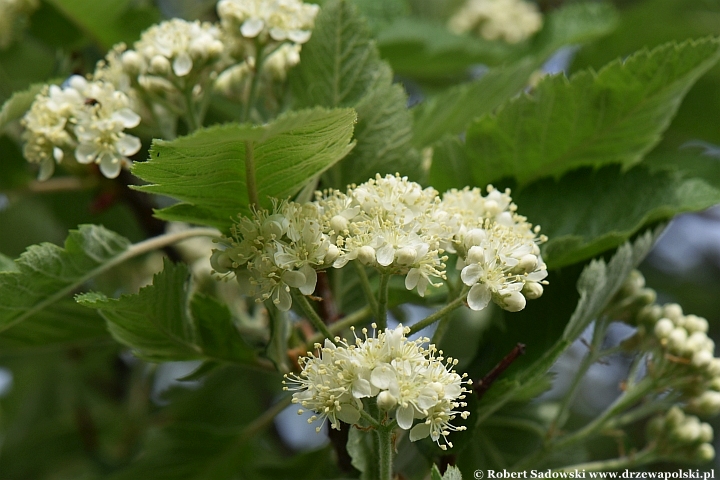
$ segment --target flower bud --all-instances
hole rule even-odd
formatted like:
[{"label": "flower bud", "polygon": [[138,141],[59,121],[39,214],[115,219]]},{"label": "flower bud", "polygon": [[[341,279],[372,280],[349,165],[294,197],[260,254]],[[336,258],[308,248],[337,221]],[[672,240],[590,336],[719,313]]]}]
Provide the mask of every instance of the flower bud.
[{"label": "flower bud", "polygon": [[519,261],[518,265],[515,267],[525,272],[531,272],[535,270],[538,264],[538,259],[535,255],[530,254],[522,256]]},{"label": "flower bud", "polygon": [[232,266],[232,262],[228,255],[224,251],[216,250],[211,255],[210,262],[212,267],[216,272],[221,273],[228,273]]},{"label": "flower bud", "polygon": [[152,74],[159,75],[163,76],[169,74],[171,66],[169,60],[165,57],[161,55],[155,55],[151,60],[149,69]]},{"label": "flower bud", "polygon": [[701,434],[701,430],[700,423],[697,417],[689,416],[685,418],[683,423],[673,430],[672,435],[678,442],[685,444],[690,444],[697,441]]},{"label": "flower bud", "polygon": [[706,333],[708,329],[708,323],[706,319],[691,314],[685,317],[685,327],[689,332],[693,333],[698,332],[702,333]]},{"label": "flower bud", "polygon": [[667,339],[667,343],[668,349],[672,352],[677,354],[681,353],[684,349],[687,338],[687,333],[685,329],[680,327],[676,327],[670,334]]},{"label": "flower bud", "polygon": [[691,363],[694,367],[699,368],[705,368],[711,363],[713,359],[713,355],[709,351],[705,350],[697,351],[692,355]]},{"label": "flower bud", "polygon": [[693,458],[699,462],[708,462],[712,461],[715,457],[715,450],[713,446],[709,443],[703,443],[697,447],[693,454]]},{"label": "flower bud", "polygon": [[137,52],[133,50],[128,50],[123,53],[121,57],[121,62],[124,70],[129,74],[134,76],[139,74],[141,70],[143,65],[143,61],[141,56]]},{"label": "flower bud", "polygon": [[675,303],[671,303],[673,304],[668,304],[663,307],[664,313],[663,311],[664,316],[672,320],[677,326],[683,317],[683,312],[681,306]]},{"label": "flower bud", "polygon": [[375,248],[366,245],[361,247],[358,251],[357,257],[359,261],[365,265],[371,266],[375,264],[376,260]]},{"label": "flower bud", "polygon": [[417,253],[415,249],[410,247],[405,247],[400,249],[396,253],[396,259],[398,264],[403,266],[407,266],[411,265],[416,262]]},{"label": "flower bud", "polygon": [[660,339],[664,339],[668,338],[674,329],[674,324],[670,319],[666,318],[662,318],[655,323],[654,332],[656,337]]},{"label": "flower bud", "polygon": [[539,283],[535,282],[526,282],[523,287],[522,292],[526,299],[531,300],[537,299],[542,295],[544,290],[543,286]]},{"label": "flower bud", "polygon": [[697,413],[704,416],[713,416],[720,413],[720,392],[709,390],[704,392],[699,396],[692,399],[689,403],[690,408]]},{"label": "flower bud", "polygon": [[328,248],[328,250],[323,260],[324,264],[331,264],[339,257],[341,252],[339,248],[335,245],[331,244]]},{"label": "flower bud", "polygon": [[330,227],[337,235],[347,230],[348,226],[348,220],[344,217],[340,215],[334,215],[330,220]]},{"label": "flower bud", "polygon": [[526,298],[519,292],[513,292],[506,296],[502,300],[503,304],[502,308],[508,311],[512,312],[516,312],[520,311],[525,308],[526,304]]},{"label": "flower bud", "polygon": [[377,396],[377,404],[380,409],[384,411],[392,410],[397,404],[397,399],[391,394],[387,391],[381,391]]}]

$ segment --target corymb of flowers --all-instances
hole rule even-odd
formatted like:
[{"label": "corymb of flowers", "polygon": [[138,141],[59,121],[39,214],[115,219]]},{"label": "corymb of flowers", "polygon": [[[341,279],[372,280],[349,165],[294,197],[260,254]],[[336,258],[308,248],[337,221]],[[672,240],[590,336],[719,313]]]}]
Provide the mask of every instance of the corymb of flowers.
[{"label": "corymb of flowers", "polygon": [[424,296],[429,287],[438,287],[447,279],[446,264],[451,254],[455,256],[469,307],[474,310],[482,310],[492,301],[505,310],[515,312],[524,309],[527,300],[541,297],[547,273],[538,245],[546,240],[525,218],[517,213],[508,190],[502,192],[489,185],[485,197],[478,188],[448,191],[442,197],[432,188],[423,188],[418,184],[396,174],[376,177],[360,185],[350,185],[345,192],[330,190],[316,193],[316,200],[302,204],[290,201],[276,201],[272,210],[255,209],[251,217],[240,216],[230,236],[220,239],[221,248],[214,250],[210,263],[217,274],[235,277],[245,292],[260,301],[271,300],[280,310],[288,311],[292,304],[291,288],[297,288],[302,294],[309,295],[315,290],[318,270],[343,267],[352,262],[375,269],[381,275],[404,275],[406,288]]},{"label": "corymb of flowers", "polygon": [[[406,338],[407,328],[400,325],[394,329],[388,329],[370,337],[366,328],[362,330],[362,339],[356,336],[354,344],[336,337],[334,343],[326,338],[324,345],[316,344],[317,356],[311,353],[299,360],[303,370],[299,375],[291,374],[285,375],[284,390],[295,390],[292,402],[318,413],[309,419],[310,423],[322,419],[322,423],[329,419],[332,428],[340,429],[340,421],[350,424],[357,424],[361,417],[368,418],[363,400],[375,398],[377,407],[403,430],[410,430],[409,437],[412,442],[430,436],[444,451],[453,444],[446,439],[451,431],[465,430],[465,426],[453,426],[450,422],[457,416],[466,419],[471,412],[456,410],[467,406],[464,399],[469,390],[464,387],[473,383],[454,371],[457,360],[443,357],[434,345],[422,346],[430,339],[422,338],[412,341]],[[421,420],[413,426],[415,418]]]}]

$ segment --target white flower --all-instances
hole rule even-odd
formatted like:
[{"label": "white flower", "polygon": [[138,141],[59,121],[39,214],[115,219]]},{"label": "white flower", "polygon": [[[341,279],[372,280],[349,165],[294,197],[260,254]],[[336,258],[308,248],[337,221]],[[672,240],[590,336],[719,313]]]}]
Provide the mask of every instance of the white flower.
[{"label": "white flower", "polygon": [[207,22],[202,23],[198,21],[191,22],[180,19],[172,19],[153,26],[144,31],[139,41],[134,44],[134,53],[127,52],[123,53],[123,62],[128,70],[132,71],[134,75],[147,72],[153,75],[166,76],[170,74],[170,69],[175,77],[184,77],[221,57],[224,49],[219,28]]},{"label": "white flower", "polygon": [[526,283],[541,283],[547,274],[545,265],[536,249],[534,240],[516,232],[513,228],[486,220],[484,228],[470,230],[465,237],[465,248],[468,255],[458,264],[462,267],[461,276],[462,282],[471,287],[467,297],[469,307],[474,310],[483,310],[491,299],[504,309],[515,312],[523,309],[527,303],[524,294]]},{"label": "white flower", "polygon": [[131,165],[128,157],[138,152],[141,146],[139,139],[123,131],[128,128],[133,128],[139,124],[140,118],[130,107],[130,100],[123,92],[117,91],[112,84],[102,81],[90,82],[79,76],[71,76],[63,87],[51,86],[39,94],[23,120],[25,145],[24,152],[28,161],[41,164],[39,179],[43,181],[52,175],[55,163],[60,163],[65,157],[65,150],[74,149],[75,159],[82,164],[97,163],[105,177],[114,178],[119,174],[121,167]]},{"label": "white flower", "polygon": [[[407,330],[401,325],[394,329],[387,329],[374,337],[367,337],[367,330],[363,329],[365,339],[359,338],[351,346],[345,339],[336,346],[326,339],[325,346],[316,345],[319,354],[301,358],[302,373],[285,375],[286,390],[294,390],[293,402],[318,413],[319,417],[312,417],[311,421],[330,419],[332,428],[339,428],[339,421],[354,424],[360,420],[360,413],[365,407],[361,399],[377,396],[377,404],[383,410],[394,416],[399,427],[410,431],[410,439],[414,441],[429,436],[444,449],[453,445],[446,439],[450,432],[464,430],[464,426],[456,427],[450,423],[457,415],[467,419],[469,412],[455,410],[466,405],[463,401],[468,390],[462,385],[472,383],[452,370],[458,360],[446,359],[431,345],[426,349],[421,345],[429,339],[408,340],[405,335]],[[414,427],[415,419],[421,419]]]},{"label": "white flower", "polygon": [[124,129],[135,128],[140,122],[140,116],[130,108],[131,103],[127,95],[115,89],[112,84],[103,82],[89,82],[80,76],[72,76],[69,81],[70,86],[76,90],[85,98],[85,102],[75,113],[74,123],[76,124],[74,130],[78,144],[75,153],[76,160],[82,164],[97,163],[103,175],[109,178],[114,178],[118,176],[122,167],[129,167],[131,163],[128,157],[138,152],[142,145],[137,137],[124,133]]},{"label": "white flower", "polygon": [[313,4],[306,4],[298,0],[220,0],[217,5],[217,11],[224,29],[231,35],[237,35],[249,39],[259,38],[263,43],[272,40],[278,42],[289,41],[300,44],[308,42],[319,7]]},{"label": "white flower", "polygon": [[522,0],[468,0],[463,6],[449,21],[448,26],[453,32],[460,34],[475,30],[484,38],[488,40],[496,40],[501,39],[509,43],[517,43],[530,37],[542,27],[542,16],[538,9],[536,4]]}]

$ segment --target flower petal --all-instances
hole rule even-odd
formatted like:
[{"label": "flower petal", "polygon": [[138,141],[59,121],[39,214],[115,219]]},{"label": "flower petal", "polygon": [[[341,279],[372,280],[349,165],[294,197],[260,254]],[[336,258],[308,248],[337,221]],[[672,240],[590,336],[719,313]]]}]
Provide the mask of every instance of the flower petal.
[{"label": "flower petal", "polygon": [[257,18],[250,18],[244,22],[240,29],[242,36],[249,38],[254,38],[263,30],[264,26],[264,20]]},{"label": "flower petal", "polygon": [[124,135],[120,138],[119,138],[115,144],[118,152],[124,156],[129,156],[133,155],[139,151],[141,147],[141,143],[139,139],[132,135]]},{"label": "flower petal", "polygon": [[414,415],[414,407],[408,404],[406,407],[400,406],[397,410],[396,417],[398,426],[403,429],[406,430],[410,429],[412,426]]},{"label": "flower petal", "polygon": [[186,52],[181,52],[174,60],[172,66],[174,72],[176,76],[181,77],[186,75],[192,70],[193,62],[191,56]]},{"label": "flower petal", "polygon": [[409,439],[413,442],[422,439],[426,437],[430,434],[431,426],[426,423],[420,423],[411,429],[409,435]]},{"label": "flower petal", "polygon": [[484,309],[488,304],[491,298],[491,292],[485,285],[477,283],[470,290],[467,297],[468,305],[472,310],[478,311]]}]

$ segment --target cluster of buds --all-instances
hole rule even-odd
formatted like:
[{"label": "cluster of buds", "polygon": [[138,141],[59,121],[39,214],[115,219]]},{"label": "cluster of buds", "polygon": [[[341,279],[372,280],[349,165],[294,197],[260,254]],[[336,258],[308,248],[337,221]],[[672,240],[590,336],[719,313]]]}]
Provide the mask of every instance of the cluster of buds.
[{"label": "cluster of buds", "polygon": [[487,40],[503,40],[510,44],[518,43],[528,38],[541,29],[543,21],[542,16],[536,4],[522,0],[468,0],[450,20],[448,26],[453,32],[460,34],[471,32],[475,32]]},{"label": "cluster of buds", "polygon": [[451,190],[441,198],[433,188],[425,188],[398,175],[378,176],[362,184],[349,186],[345,192],[330,190],[316,193],[316,200],[302,205],[292,202],[277,202],[272,211],[256,209],[251,218],[241,216],[228,237],[221,240],[224,248],[214,251],[210,264],[218,274],[234,275],[248,294],[258,296],[260,300],[270,299],[282,310],[290,309],[291,303],[290,287],[297,288],[305,295],[313,293],[317,277],[316,270],[343,267],[354,260],[385,275],[404,275],[406,288],[424,296],[429,286],[440,286],[439,280],[446,278],[447,253],[457,254],[462,281],[469,287],[468,304],[474,310],[484,309],[491,299],[505,310],[518,311],[525,307],[526,300],[540,297],[547,272],[537,244],[545,240],[516,210],[507,191],[502,193],[488,186],[488,195],[483,197],[479,189]]},{"label": "cluster of buds", "polygon": [[0,0],[0,49],[8,48],[15,39],[20,28],[27,20],[30,14],[39,7],[39,0]]},{"label": "cluster of buds", "polygon": [[714,458],[715,450],[711,443],[713,438],[713,428],[707,423],[701,422],[697,417],[685,414],[679,407],[673,407],[664,414],[653,419],[648,425],[647,430],[648,438],[652,439],[655,451],[664,458],[681,461],[709,462]]},{"label": "cluster of buds", "polygon": [[125,133],[126,129],[136,127],[141,119],[131,108],[130,98],[110,83],[101,81],[89,81],[79,76],[73,76],[62,86],[49,86],[37,95],[31,107],[22,120],[25,130],[23,137],[25,141],[24,154],[27,160],[40,165],[39,180],[45,180],[54,173],[55,165],[63,160],[67,151],[74,151],[74,158],[81,164],[98,163],[101,172],[108,178],[114,178],[118,176],[122,167],[130,164],[128,157],[138,152],[142,144],[137,137]]},{"label": "cluster of buds", "polygon": [[[284,390],[294,390],[292,402],[317,413],[309,419],[310,423],[320,419],[324,422],[329,419],[332,428],[340,429],[339,421],[351,424],[357,424],[366,406],[363,400],[374,399],[380,411],[394,419],[401,429],[408,430],[410,440],[415,441],[429,436],[444,450],[453,445],[446,439],[450,432],[464,430],[465,426],[454,426],[450,423],[457,415],[466,420],[470,412],[456,410],[466,406],[464,399],[469,390],[464,385],[471,385],[465,374],[459,375],[453,369],[458,360],[444,357],[432,344],[424,348],[427,337],[410,342],[406,337],[408,330],[401,325],[369,337],[367,329],[363,329],[363,338],[355,337],[354,345],[338,337],[333,342],[326,340],[324,346],[316,343],[317,355],[310,352],[299,360],[302,370],[299,375],[291,374],[285,375]],[[413,426],[416,418],[421,421]],[[320,431],[322,425],[315,430]]]}]

